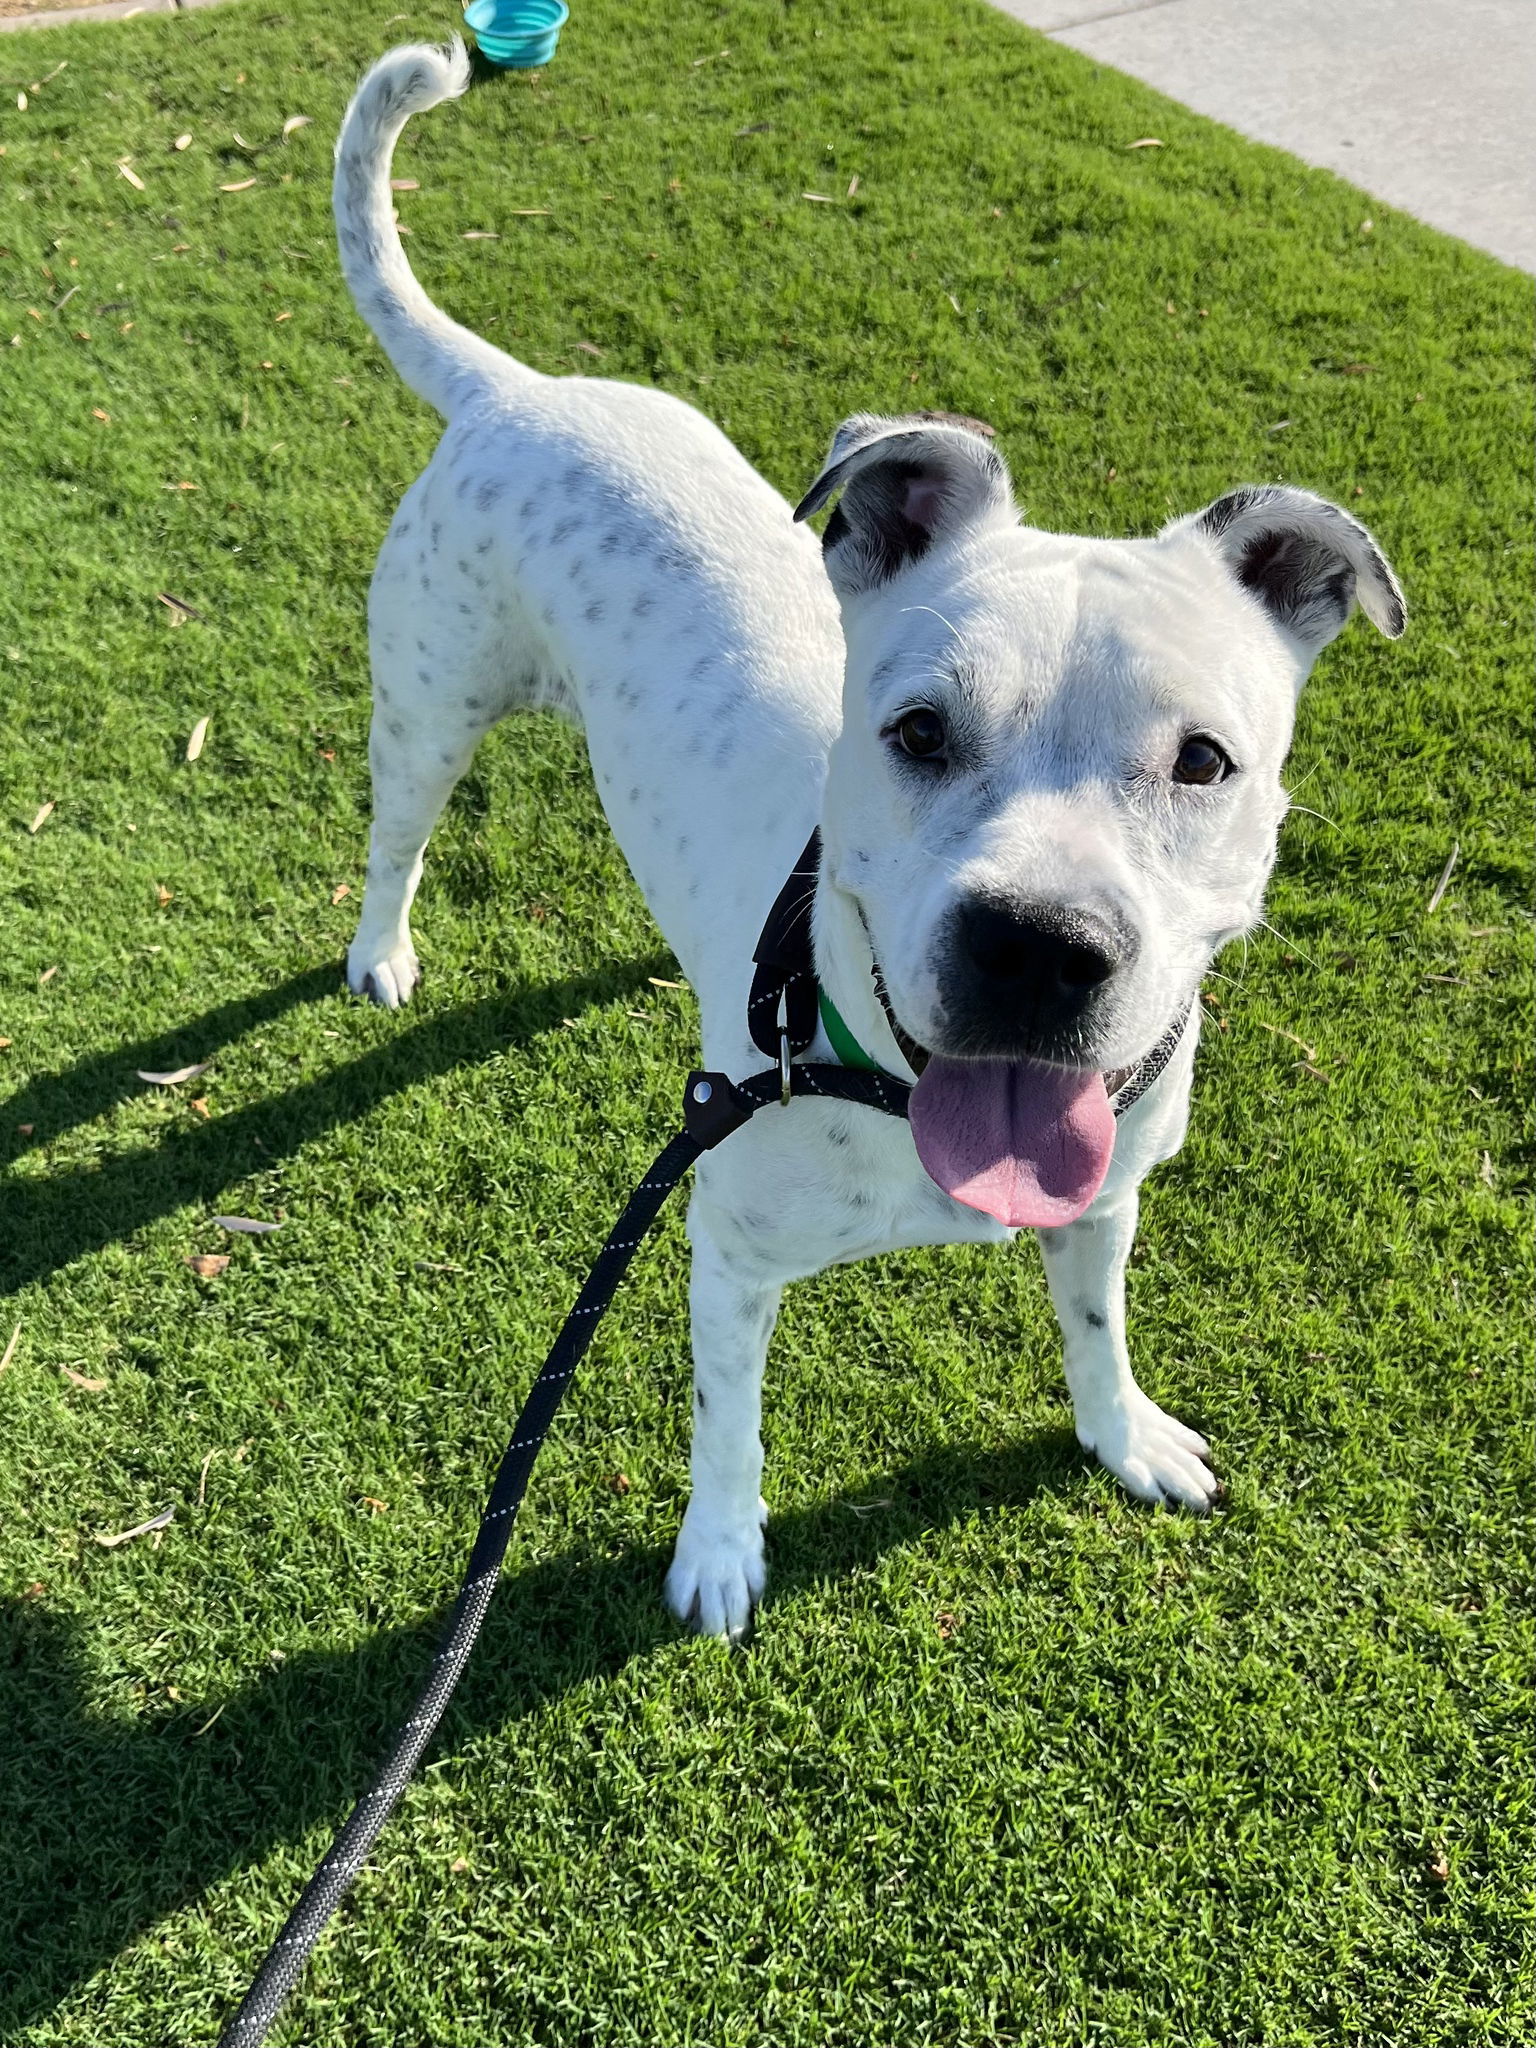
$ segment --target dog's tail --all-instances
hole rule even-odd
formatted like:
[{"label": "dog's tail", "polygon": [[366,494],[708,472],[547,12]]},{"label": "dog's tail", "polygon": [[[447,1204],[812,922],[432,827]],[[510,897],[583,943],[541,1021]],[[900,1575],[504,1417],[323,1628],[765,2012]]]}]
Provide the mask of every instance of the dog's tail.
[{"label": "dog's tail", "polygon": [[447,418],[485,387],[493,374],[505,379],[508,360],[497,350],[450,319],[431,302],[406,262],[395,223],[389,170],[395,145],[409,117],[465,92],[471,80],[470,63],[462,40],[454,38],[445,49],[422,45],[401,46],[385,55],[367,72],[346,113],[337,144],[332,200],[342,269],[356,305],[407,384]]}]

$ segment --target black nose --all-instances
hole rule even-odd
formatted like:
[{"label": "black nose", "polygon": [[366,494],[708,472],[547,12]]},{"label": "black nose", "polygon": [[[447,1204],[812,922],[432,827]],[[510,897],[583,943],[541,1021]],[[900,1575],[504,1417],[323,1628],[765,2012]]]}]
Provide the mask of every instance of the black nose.
[{"label": "black nose", "polygon": [[1112,928],[1104,920],[1087,913],[1048,906],[1028,906],[1017,909],[983,901],[968,904],[961,913],[960,940],[971,967],[988,981],[1009,985],[1014,992],[1054,1001],[1089,994],[1110,978],[1119,963],[1123,949]]},{"label": "black nose", "polygon": [[957,907],[940,978],[947,1042],[942,1049],[969,1057],[1081,1058],[1095,1005],[1118,969],[1128,965],[1136,950],[1134,934],[1094,912],[1051,904],[1013,904],[976,897]]}]

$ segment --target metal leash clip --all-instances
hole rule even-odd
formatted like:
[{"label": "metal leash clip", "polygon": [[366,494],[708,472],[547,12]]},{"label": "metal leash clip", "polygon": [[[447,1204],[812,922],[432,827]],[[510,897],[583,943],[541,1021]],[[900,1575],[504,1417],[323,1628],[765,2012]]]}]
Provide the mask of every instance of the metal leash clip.
[{"label": "metal leash clip", "polygon": [[788,1030],[781,1025],[779,1036],[780,1106],[788,1106],[791,1100],[791,1057],[790,1042]]}]

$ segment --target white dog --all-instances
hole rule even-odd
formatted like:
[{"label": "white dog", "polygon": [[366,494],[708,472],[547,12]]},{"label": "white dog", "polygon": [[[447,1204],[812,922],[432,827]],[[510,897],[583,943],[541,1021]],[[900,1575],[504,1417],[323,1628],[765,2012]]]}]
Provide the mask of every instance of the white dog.
[{"label": "white dog", "polygon": [[[1215,952],[1256,922],[1287,799],[1279,780],[1298,694],[1315,657],[1359,605],[1386,635],[1402,632],[1403,598],[1373,538],[1341,509],[1290,487],[1239,489],[1144,541],[1065,538],[1021,526],[1003,462],[975,423],[933,416],[849,419],[796,515],[711,423],[679,399],[631,384],[540,376],[447,319],[410,274],[392,221],[390,154],[407,117],[466,90],[469,64],[458,44],[397,49],[372,68],[351,105],[339,141],[334,199],[342,263],[357,305],[403,376],[449,422],[438,451],[404,499],[379,556],[370,602],[374,816],[363,917],[347,961],[351,988],[394,1008],[420,976],[408,922],[428,834],[482,734],[516,706],[552,706],[581,721],[611,829],[701,1004],[705,1064],[739,1077],[765,1065],[746,1028],[754,942],[809,833],[821,828],[813,923],[815,973],[839,1037],[915,1088],[909,1121],[808,1098],[765,1111],[700,1163],[689,1213],[695,1416],[692,1489],[666,1588],[674,1611],[711,1633],[739,1634],[765,1585],[759,1389],[783,1283],[898,1247],[1040,1235],[1079,1438],[1138,1497],[1204,1509],[1218,1492],[1203,1438],[1165,1413],[1136,1385],[1126,1348],[1123,1287],[1143,1175],[1183,1141],[1199,984]],[[1117,1126],[1109,1099],[1162,1043],[1166,1064]],[[841,494],[820,546],[799,519]],[[823,1026],[811,1056],[837,1056]]]}]

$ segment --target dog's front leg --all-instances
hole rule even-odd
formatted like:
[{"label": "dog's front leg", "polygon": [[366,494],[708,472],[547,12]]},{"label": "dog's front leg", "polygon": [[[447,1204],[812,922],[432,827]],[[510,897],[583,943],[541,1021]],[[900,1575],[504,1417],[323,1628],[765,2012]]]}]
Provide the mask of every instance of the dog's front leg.
[{"label": "dog's front leg", "polygon": [[766,1584],[763,1531],[767,1511],[761,1497],[763,1454],[760,1436],[761,1390],[768,1343],[776,1319],[780,1290],[731,1262],[714,1241],[695,1206],[689,1224],[693,1255],[690,1293],[694,1365],[693,1390],[692,1490],[666,1585],[667,1600],[677,1616],[707,1634],[739,1639]]},{"label": "dog's front leg", "polygon": [[1066,1372],[1078,1438],[1135,1496],[1155,1502],[1174,1500],[1200,1511],[1210,1506],[1220,1488],[1207,1462],[1207,1441],[1160,1409],[1139,1387],[1131,1370],[1125,1328],[1125,1273],[1137,1225],[1138,1199],[1134,1190],[1106,1208],[1096,1207],[1072,1225],[1038,1232],[1053,1302],[1063,1336]]}]

